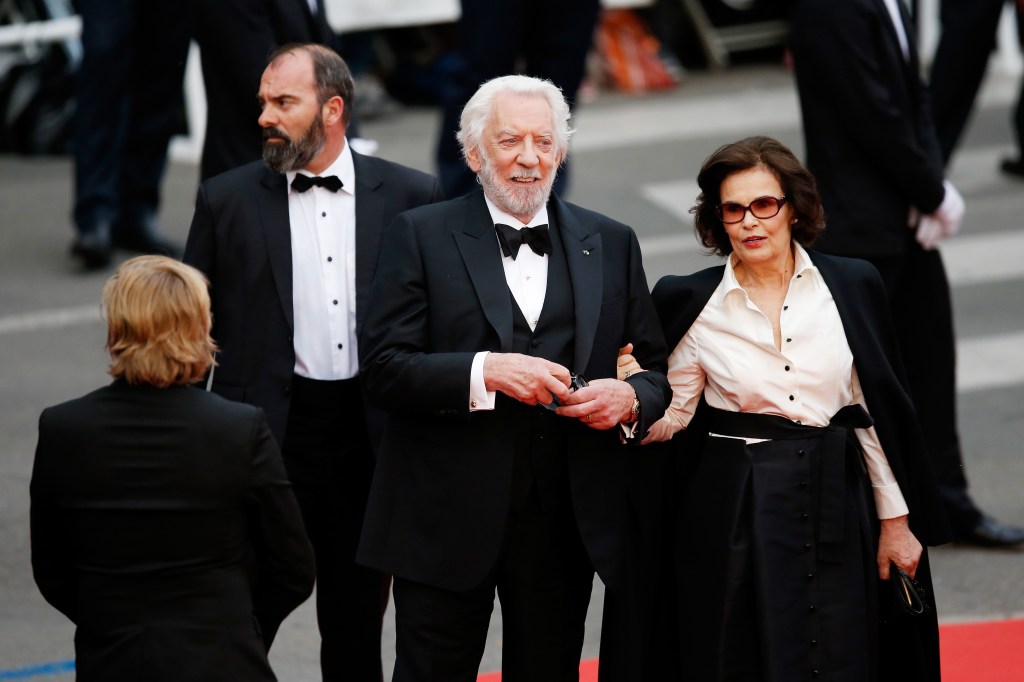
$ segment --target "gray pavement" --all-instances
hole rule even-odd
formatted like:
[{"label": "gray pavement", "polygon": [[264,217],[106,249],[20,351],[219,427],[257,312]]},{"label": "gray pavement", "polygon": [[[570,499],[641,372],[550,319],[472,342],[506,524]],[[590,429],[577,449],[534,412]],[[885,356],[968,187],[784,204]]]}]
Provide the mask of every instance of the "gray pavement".
[{"label": "gray pavement", "polygon": [[[69,159],[0,157],[0,462],[0,679],[73,679],[58,667],[28,669],[73,658],[73,626],[44,602],[33,584],[29,562],[28,490],[38,414],[46,406],[84,393],[106,382],[103,328],[98,315],[99,292],[108,273],[79,274],[69,256],[72,173]],[[987,510],[1002,519],[1024,525],[1024,452],[1024,289],[1024,183],[1002,177],[995,171],[999,158],[1012,150],[1008,111],[1017,79],[996,73],[985,86],[982,105],[953,168],[952,178],[965,196],[968,214],[962,233],[942,246],[953,281],[960,354],[960,427],[973,494]],[[582,106],[577,122],[571,200],[633,225],[640,237],[650,283],[665,274],[689,272],[714,263],[696,248],[687,211],[695,196],[694,178],[702,160],[720,144],[754,133],[772,134],[802,153],[799,117],[791,75],[779,67],[740,67],[718,76],[696,75],[674,92],[637,97],[603,94]],[[945,547],[933,551],[939,614],[943,622],[1024,616],[1024,552]],[[414,109],[364,127],[364,135],[380,141],[380,155],[428,171],[438,125],[436,111]],[[318,680],[316,628],[310,602],[284,624],[270,659],[283,680]],[[166,178],[161,218],[167,233],[184,242],[191,216],[197,172],[194,164],[173,163]],[[595,585],[585,655],[596,657],[600,618],[600,584]],[[482,670],[500,668],[500,619],[497,612]],[[389,670],[393,659],[393,626],[388,624],[383,653]]]}]

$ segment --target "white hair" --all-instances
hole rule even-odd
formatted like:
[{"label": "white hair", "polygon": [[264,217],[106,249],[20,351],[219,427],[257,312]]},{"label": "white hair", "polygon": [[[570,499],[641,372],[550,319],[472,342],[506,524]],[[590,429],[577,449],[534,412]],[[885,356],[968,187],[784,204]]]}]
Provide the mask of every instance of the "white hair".
[{"label": "white hair", "polygon": [[501,95],[525,95],[541,97],[547,101],[552,114],[553,133],[556,151],[563,162],[568,152],[569,139],[575,131],[570,125],[571,112],[561,90],[549,80],[521,75],[509,75],[492,79],[482,84],[466,104],[461,114],[459,130],[456,135],[464,159],[468,149],[481,149],[485,129],[491,116],[494,102]]}]

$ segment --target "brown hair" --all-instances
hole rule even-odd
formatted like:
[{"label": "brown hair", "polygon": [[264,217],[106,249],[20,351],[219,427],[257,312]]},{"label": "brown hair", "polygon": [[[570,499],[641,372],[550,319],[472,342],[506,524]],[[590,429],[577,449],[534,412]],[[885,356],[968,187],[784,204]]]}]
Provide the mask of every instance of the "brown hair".
[{"label": "brown hair", "polygon": [[724,180],[734,173],[761,167],[777,178],[796,222],[792,225],[792,239],[805,247],[810,247],[825,228],[825,215],[814,177],[785,145],[770,137],[754,136],[720,147],[706,159],[701,168],[697,181],[701,192],[690,212],[694,215],[696,233],[701,244],[721,256],[729,255],[733,249],[727,233],[716,212],[720,200],[720,189]]},{"label": "brown hair", "polygon": [[314,43],[289,43],[276,48],[268,57],[267,67],[272,65],[286,54],[301,52],[308,54],[312,63],[314,80],[317,91],[318,103],[322,105],[335,96],[340,97],[344,103],[343,114],[343,123],[347,126],[349,122],[354,100],[354,84],[349,68],[343,59],[333,50],[326,46]]},{"label": "brown hair", "polygon": [[122,378],[131,384],[148,384],[163,388],[173,385],[189,384],[198,381],[214,363],[215,344],[210,334],[212,318],[206,277],[196,269],[167,257],[150,255],[133,258],[123,263],[106,283],[103,292],[103,306],[108,328],[106,348],[111,358],[109,373],[116,378]]}]

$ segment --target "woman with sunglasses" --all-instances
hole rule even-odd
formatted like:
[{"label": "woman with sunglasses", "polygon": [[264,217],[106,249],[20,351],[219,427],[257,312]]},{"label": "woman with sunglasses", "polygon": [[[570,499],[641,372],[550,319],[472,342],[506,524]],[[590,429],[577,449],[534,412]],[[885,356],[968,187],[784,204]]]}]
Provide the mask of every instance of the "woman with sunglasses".
[{"label": "woman with sunglasses", "polygon": [[824,228],[824,214],[813,178],[785,146],[768,137],[754,137],[721,147],[705,161],[698,178],[701,193],[693,209],[699,242],[728,261],[693,275],[664,277],[652,292],[671,351],[668,374],[674,397],[665,417],[651,428],[644,442],[673,441],[686,470],[679,514],[678,563],[682,678],[698,680],[939,680],[937,626],[934,610],[915,618],[896,616],[889,579],[895,565],[929,588],[928,563],[921,544],[945,541],[945,526],[913,409],[903,383],[882,281],[869,263],[818,254],[808,248]]}]

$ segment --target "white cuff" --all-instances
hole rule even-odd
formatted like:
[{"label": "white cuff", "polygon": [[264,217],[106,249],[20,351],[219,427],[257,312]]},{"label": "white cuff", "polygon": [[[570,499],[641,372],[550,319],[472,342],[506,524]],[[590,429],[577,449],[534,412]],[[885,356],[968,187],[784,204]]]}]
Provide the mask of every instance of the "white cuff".
[{"label": "white cuff", "polygon": [[483,372],[484,361],[489,352],[486,351],[482,352],[478,352],[474,357],[471,369],[469,404],[469,411],[494,410],[496,391],[488,391],[487,392]]},{"label": "white cuff", "polygon": [[879,519],[885,519],[894,518],[908,514],[909,512],[907,505],[900,489],[897,483],[894,482],[890,484],[882,486],[873,485],[872,488],[874,496],[877,515]]}]

